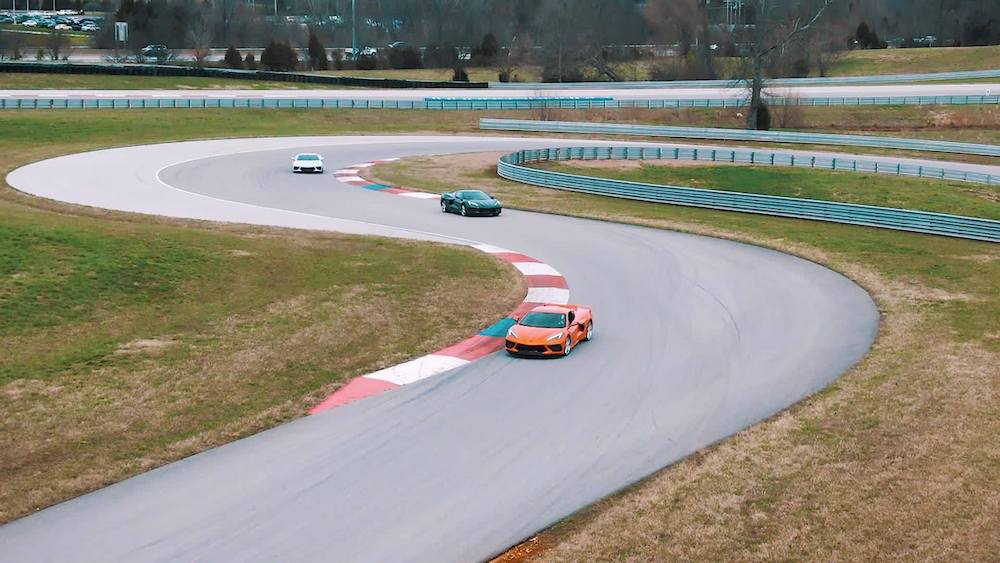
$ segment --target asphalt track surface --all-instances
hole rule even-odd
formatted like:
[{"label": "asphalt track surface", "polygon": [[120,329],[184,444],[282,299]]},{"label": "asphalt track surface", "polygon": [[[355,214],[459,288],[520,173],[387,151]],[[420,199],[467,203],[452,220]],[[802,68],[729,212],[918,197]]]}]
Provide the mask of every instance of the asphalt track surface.
[{"label": "asphalt track surface", "polygon": [[[342,561],[466,561],[487,558],[576,510],[769,415],[826,386],[865,354],[877,332],[878,313],[868,294],[843,276],[808,261],[749,245],[653,229],[510,210],[497,218],[464,218],[440,213],[436,201],[393,196],[339,183],[331,174],[304,176],[290,174],[291,155],[301,150],[324,153],[328,171],[377,158],[593,143],[588,141],[473,137],[315,137],[194,142],[83,153],[30,165],[11,173],[7,182],[25,192],[76,203],[162,215],[446,240],[473,240],[529,254],[561,270],[569,282],[573,301],[594,306],[596,337],[561,360],[524,360],[496,354],[450,372],[282,426],[165,466],[0,527],[0,553],[5,561],[319,560]],[[461,295],[441,297],[461,307]]]},{"label": "asphalt track surface", "polygon": [[[118,99],[173,98],[304,99],[422,100],[428,98],[504,99],[609,97],[618,100],[641,99],[739,99],[747,96],[743,88],[694,87],[690,88],[650,88],[631,90],[608,88],[566,90],[562,89],[374,89],[349,88],[345,89],[273,90],[67,90],[0,90],[0,97],[19,98],[28,97],[55,98],[113,98]],[[872,85],[779,87],[765,90],[772,95],[807,98],[826,97],[944,96],[987,95],[1000,93],[1000,84],[973,83],[964,84]]]}]

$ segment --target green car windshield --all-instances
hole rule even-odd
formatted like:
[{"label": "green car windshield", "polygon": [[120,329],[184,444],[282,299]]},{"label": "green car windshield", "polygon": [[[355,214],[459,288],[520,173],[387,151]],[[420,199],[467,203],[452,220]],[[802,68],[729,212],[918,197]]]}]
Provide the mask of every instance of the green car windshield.
[{"label": "green car windshield", "polygon": [[476,190],[471,191],[462,191],[457,193],[458,197],[464,200],[487,200],[492,199],[489,195],[484,192]]},{"label": "green car windshield", "polygon": [[566,325],[566,315],[561,313],[541,312],[530,312],[522,319],[519,324],[530,327],[547,328],[564,328]]}]

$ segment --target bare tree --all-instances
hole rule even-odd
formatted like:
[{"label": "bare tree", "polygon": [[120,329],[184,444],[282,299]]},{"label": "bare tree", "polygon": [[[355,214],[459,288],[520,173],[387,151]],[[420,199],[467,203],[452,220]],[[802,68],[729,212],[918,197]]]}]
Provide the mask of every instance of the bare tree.
[{"label": "bare tree", "polygon": [[[747,114],[747,129],[758,129],[758,116],[763,104],[762,93],[765,86],[765,71],[774,56],[805,36],[814,27],[828,7],[837,0],[818,0],[795,7],[800,10],[791,12],[780,6],[779,0],[751,0],[748,4],[753,10],[754,18],[753,25],[746,42],[749,50],[742,79],[746,81],[750,96]],[[804,9],[808,9],[807,15],[803,16]]]},{"label": "bare tree", "polygon": [[188,40],[193,50],[193,55],[197,66],[204,66],[205,61],[209,55],[214,35],[213,28],[213,23],[207,10],[199,10],[193,14],[188,27]]},{"label": "bare tree", "polygon": [[661,65],[657,72],[663,75],[674,75],[674,78],[691,79],[711,79],[716,77],[710,35],[711,24],[708,11],[711,2],[707,0],[649,0],[644,15],[652,33],[652,39],[667,43],[676,43],[679,58],[672,64]]},{"label": "bare tree", "polygon": [[48,56],[54,61],[60,60],[62,54],[68,51],[70,44],[69,37],[61,30],[49,34],[46,38],[45,43]]}]

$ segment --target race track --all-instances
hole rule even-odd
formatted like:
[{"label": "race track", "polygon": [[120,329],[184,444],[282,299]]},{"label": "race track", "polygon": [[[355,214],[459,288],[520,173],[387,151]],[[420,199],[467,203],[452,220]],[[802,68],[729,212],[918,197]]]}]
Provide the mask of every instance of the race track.
[{"label": "race track", "polygon": [[[436,201],[396,197],[337,182],[333,175],[297,176],[288,171],[292,154],[306,150],[324,153],[328,171],[366,161],[409,155],[614,143],[534,138],[364,136],[206,141],[99,151],[53,159],[15,170],[7,179],[14,188],[45,197],[92,206],[162,215],[454,241],[475,241],[523,252],[552,265],[567,277],[573,301],[594,306],[597,336],[562,360],[522,360],[496,354],[453,371],[285,425],[172,464],[40,512],[0,528],[0,551],[8,561],[198,560],[466,561],[486,558],[585,505],[785,407],[828,384],[863,356],[876,335],[879,314],[867,293],[841,275],[807,261],[749,245],[652,229],[509,210],[497,218],[473,219],[439,213]],[[461,295],[441,297],[460,306]]]},{"label": "race track", "polygon": [[[213,98],[306,100],[311,99],[355,99],[409,101],[421,101],[428,98],[469,99],[591,98],[598,97],[620,100],[675,99],[721,100],[746,98],[746,90],[738,87],[675,87],[632,89],[609,88],[547,89],[543,87],[535,89],[506,88],[502,89],[368,89],[358,88],[336,89],[286,89],[252,90],[245,89],[175,90],[101,90],[97,89],[75,90],[54,90],[40,89],[28,90],[0,89],[0,98],[26,98],[111,99],[188,98],[196,100],[208,97]],[[933,96],[980,96],[1000,93],[1000,84],[973,83],[969,84],[917,84],[773,87],[766,90],[770,95],[806,98]]]}]

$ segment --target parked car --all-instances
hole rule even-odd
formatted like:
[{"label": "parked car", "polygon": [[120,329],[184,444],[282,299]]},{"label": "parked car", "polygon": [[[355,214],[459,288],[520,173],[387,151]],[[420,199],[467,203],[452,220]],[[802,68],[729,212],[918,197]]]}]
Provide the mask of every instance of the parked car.
[{"label": "parked car", "polygon": [[142,56],[147,57],[156,58],[161,57],[166,55],[168,50],[166,45],[158,44],[150,44],[142,48],[140,52]]},{"label": "parked car", "polygon": [[53,29],[54,29],[58,31],[65,31],[72,30],[72,27],[69,25],[61,23],[55,25]]},{"label": "parked car", "polygon": [[85,32],[95,32],[99,30],[98,26],[92,23],[83,23],[80,27],[80,31]]},{"label": "parked car", "polygon": [[32,19],[27,19],[29,20],[24,20],[21,24],[22,26],[27,27],[36,27],[38,26],[38,22]]}]

